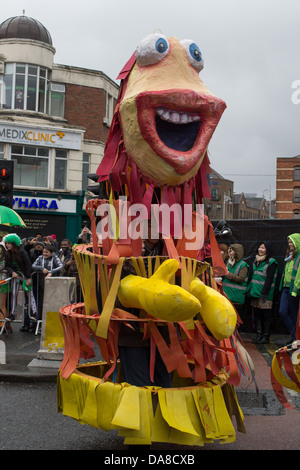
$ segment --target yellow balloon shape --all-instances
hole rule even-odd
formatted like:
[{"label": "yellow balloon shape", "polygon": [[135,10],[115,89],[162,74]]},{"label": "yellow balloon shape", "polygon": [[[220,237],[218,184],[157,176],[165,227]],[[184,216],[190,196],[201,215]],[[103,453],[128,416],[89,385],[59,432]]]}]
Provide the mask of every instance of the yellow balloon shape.
[{"label": "yellow balloon shape", "polygon": [[214,289],[205,285],[200,279],[196,278],[190,283],[190,292],[201,302],[200,313],[202,318],[207,327],[216,339],[221,340],[231,336],[236,326],[237,317],[235,309],[229,300],[224,296]]},{"label": "yellow balloon shape", "polygon": [[175,274],[179,267],[179,262],[173,258],[165,261],[149,279],[140,276],[130,275],[121,280],[118,295],[120,301],[125,308],[139,308],[145,310],[149,315],[163,320],[175,322],[188,320],[196,315],[200,309],[200,303],[198,299],[181,287],[169,283],[171,277]]}]

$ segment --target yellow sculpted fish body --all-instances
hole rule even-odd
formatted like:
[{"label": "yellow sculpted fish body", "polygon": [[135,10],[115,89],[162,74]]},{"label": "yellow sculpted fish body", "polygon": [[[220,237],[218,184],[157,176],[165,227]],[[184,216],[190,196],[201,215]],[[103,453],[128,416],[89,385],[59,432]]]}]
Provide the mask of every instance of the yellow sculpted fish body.
[{"label": "yellow sculpted fish body", "polygon": [[207,327],[216,339],[221,340],[230,337],[235,330],[237,319],[236,311],[230,301],[223,295],[214,289],[204,284],[199,278],[195,278],[191,283],[190,287],[190,291],[200,302],[200,314]]},{"label": "yellow sculpted fish body", "polygon": [[121,280],[118,295],[120,301],[125,308],[140,308],[144,310],[151,316],[168,321],[184,321],[194,317],[200,310],[200,301],[190,293],[181,287],[176,285],[170,284],[171,277],[175,274],[179,267],[179,262],[173,258],[165,261],[149,279],[140,276],[130,275]]}]

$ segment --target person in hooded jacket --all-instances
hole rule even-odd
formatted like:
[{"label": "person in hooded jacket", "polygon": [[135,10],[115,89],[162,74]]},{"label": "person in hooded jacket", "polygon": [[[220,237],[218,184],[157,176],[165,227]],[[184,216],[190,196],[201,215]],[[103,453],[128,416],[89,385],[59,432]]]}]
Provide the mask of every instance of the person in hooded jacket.
[{"label": "person in hooded jacket", "polygon": [[281,296],[280,300],[279,313],[285,326],[290,334],[293,342],[296,338],[296,329],[299,307],[300,285],[300,233],[295,233],[288,236],[288,247],[289,253],[285,260],[286,262],[280,284]]},{"label": "person in hooded jacket", "polygon": [[230,245],[228,250],[229,256],[227,263],[228,274],[223,277],[223,289],[228,298],[234,305],[241,319],[243,320],[244,309],[249,276],[249,265],[243,260],[244,252],[244,247],[240,244],[236,243]]},{"label": "person in hooded jacket", "polygon": [[42,319],[42,315],[44,292],[44,281],[45,277],[51,277],[59,276],[60,271],[62,267],[62,263],[59,257],[55,252],[55,247],[51,244],[46,244],[43,250],[43,254],[37,258],[35,262],[32,265],[32,271],[38,274],[37,278],[36,293],[35,291],[36,296],[37,312],[38,316],[37,319],[40,320]]},{"label": "person in hooded jacket", "polygon": [[250,303],[254,313],[256,330],[256,337],[253,342],[260,344],[265,344],[269,343],[272,321],[272,312],[273,300],[278,269],[278,263],[271,255],[271,246],[266,242],[260,242],[257,247],[255,259],[253,263],[252,278],[249,284],[249,294],[251,299]]}]

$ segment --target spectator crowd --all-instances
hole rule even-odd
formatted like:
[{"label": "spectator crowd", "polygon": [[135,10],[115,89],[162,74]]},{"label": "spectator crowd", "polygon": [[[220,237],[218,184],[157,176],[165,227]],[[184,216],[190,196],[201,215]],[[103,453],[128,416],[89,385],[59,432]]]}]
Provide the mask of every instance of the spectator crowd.
[{"label": "spectator crowd", "polygon": [[223,278],[217,279],[226,295],[235,306],[240,324],[246,324],[249,320],[249,313],[245,307],[247,299],[249,301],[256,335],[253,341],[258,344],[269,344],[273,318],[273,305],[276,286],[279,286],[280,297],[278,313],[290,337],[288,344],[296,340],[297,326],[297,320],[300,319],[299,310],[300,288],[300,233],[295,233],[287,236],[286,252],[284,269],[280,279],[278,279],[278,262],[272,255],[272,248],[269,242],[263,241],[258,243],[252,266],[243,259],[244,249],[241,244],[235,243],[228,246],[224,244],[219,245],[222,256],[227,268],[228,272]]},{"label": "spectator crowd", "polygon": [[[273,311],[274,293],[279,284],[280,298],[278,313],[286,329],[290,335],[290,343],[296,339],[297,321],[299,309],[300,289],[300,233],[295,233],[288,236],[286,246],[282,248],[286,251],[285,264],[281,279],[277,279],[278,275],[278,263],[272,255],[272,246],[266,241],[261,241],[257,245],[252,266],[244,258],[244,248],[239,242],[228,245],[222,243],[218,245],[227,270],[226,275],[216,280],[224,294],[228,297],[235,307],[241,330],[249,320],[249,314],[245,308],[246,298],[251,307],[251,318],[256,335],[253,341],[259,344],[269,344],[273,318]],[[16,286],[16,282],[22,282],[25,297],[24,320],[21,331],[35,331],[35,322],[42,319],[45,278],[56,276],[75,277],[77,289],[77,302],[83,301],[76,263],[72,251],[72,242],[65,238],[58,244],[55,234],[45,236],[41,233],[37,233],[33,236],[22,240],[17,234],[9,233],[0,242],[0,328],[4,319],[14,319],[15,309],[14,303]],[[89,243],[91,231],[85,226],[78,236],[77,243]],[[26,308],[29,304],[31,312]]]},{"label": "spectator crowd", "polygon": [[[6,319],[6,330],[11,333],[10,321],[15,319],[17,294],[21,284],[25,296],[22,332],[36,331],[36,321],[42,319],[45,277],[76,277],[77,298],[78,302],[82,301],[82,295],[76,263],[72,250],[73,243],[65,237],[59,244],[55,234],[46,236],[41,233],[36,233],[30,237],[21,239],[16,233],[9,233],[0,240],[0,330],[3,324],[3,320]],[[91,232],[85,227],[78,236],[77,243],[88,243]]]}]

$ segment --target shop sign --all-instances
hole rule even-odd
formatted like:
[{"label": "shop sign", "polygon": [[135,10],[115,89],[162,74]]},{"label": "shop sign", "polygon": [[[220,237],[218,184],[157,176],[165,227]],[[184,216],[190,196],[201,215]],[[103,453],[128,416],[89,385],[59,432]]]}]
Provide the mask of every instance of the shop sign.
[{"label": "shop sign", "polygon": [[44,147],[62,148],[74,150],[81,150],[81,131],[73,131],[65,129],[53,128],[46,128],[9,125],[0,123],[0,142],[6,142],[15,144],[30,145],[34,145]]},{"label": "shop sign", "polygon": [[59,200],[55,198],[44,198],[36,197],[18,196],[13,197],[13,209],[17,211],[22,210],[39,212],[41,211],[46,212],[50,211],[68,213],[76,213],[76,199],[63,199]]}]

